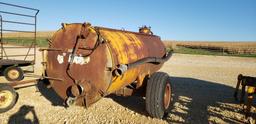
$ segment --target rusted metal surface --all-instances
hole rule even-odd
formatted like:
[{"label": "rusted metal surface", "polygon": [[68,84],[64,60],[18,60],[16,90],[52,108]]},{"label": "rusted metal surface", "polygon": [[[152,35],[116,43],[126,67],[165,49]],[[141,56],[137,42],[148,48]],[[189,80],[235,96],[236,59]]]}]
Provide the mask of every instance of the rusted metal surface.
[{"label": "rusted metal surface", "polygon": [[133,95],[134,91],[135,90],[125,87],[123,88],[122,88],[114,92],[116,95],[125,96],[129,96]]},{"label": "rusted metal surface", "polygon": [[36,79],[25,80],[21,81],[13,81],[7,84],[9,85],[16,89],[16,88],[20,88],[25,87],[32,86],[38,83],[40,80],[45,79],[51,80],[64,81],[60,78],[56,78],[44,76],[36,75],[24,75],[27,77],[32,77]]},{"label": "rusted metal surface", "polygon": [[0,67],[3,66],[15,65],[19,65],[24,66],[30,65],[34,63],[33,61],[29,61],[17,60],[12,60],[6,59],[8,60],[1,60],[0,63]]},{"label": "rusted metal surface", "polygon": [[[128,65],[144,58],[151,57],[161,58],[166,55],[165,48],[159,37],[152,34],[140,33],[118,30],[100,27],[93,27],[88,23],[80,24],[62,24],[63,27],[55,33],[51,40],[50,47],[47,51],[46,62],[46,72],[48,76],[63,79],[62,81],[56,80],[50,80],[51,85],[60,97],[67,101],[74,100],[75,105],[81,105],[88,106],[100,99],[102,97],[115,92],[123,88],[132,83],[135,83],[135,90],[142,86],[144,78],[151,75],[154,72],[160,69],[163,64],[163,62],[157,64],[147,63],[136,64],[136,67],[130,68],[119,76],[114,74],[114,70],[118,68],[122,65]],[[128,94],[133,93],[128,91]]]},{"label": "rusted metal surface", "polygon": [[171,88],[170,83],[167,83],[165,89],[164,95],[164,99],[163,104],[164,102],[164,108],[167,109],[168,109],[169,105],[171,101],[171,94],[170,96],[171,92]]},{"label": "rusted metal surface", "polygon": [[27,86],[34,85],[38,82],[38,79],[30,79],[32,80],[19,81],[15,81],[8,84],[14,88],[19,88]]}]

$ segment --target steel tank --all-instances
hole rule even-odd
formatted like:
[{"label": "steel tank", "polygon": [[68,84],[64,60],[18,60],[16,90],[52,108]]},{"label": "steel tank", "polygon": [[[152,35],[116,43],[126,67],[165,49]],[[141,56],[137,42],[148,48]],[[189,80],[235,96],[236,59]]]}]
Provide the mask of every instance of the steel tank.
[{"label": "steel tank", "polygon": [[138,89],[143,86],[146,78],[161,68],[164,62],[170,58],[171,54],[166,52],[165,47],[159,36],[153,35],[153,34],[148,27],[142,27],[139,32],[135,32],[92,26],[88,23],[75,23],[71,24],[62,24],[62,28],[57,31],[49,41],[49,47],[46,58],[46,70],[47,76],[51,77],[50,81],[50,85],[63,100],[69,105],[73,104],[78,105],[88,106],[97,101],[101,98],[112,93],[115,93],[131,84],[134,86],[134,90]]}]

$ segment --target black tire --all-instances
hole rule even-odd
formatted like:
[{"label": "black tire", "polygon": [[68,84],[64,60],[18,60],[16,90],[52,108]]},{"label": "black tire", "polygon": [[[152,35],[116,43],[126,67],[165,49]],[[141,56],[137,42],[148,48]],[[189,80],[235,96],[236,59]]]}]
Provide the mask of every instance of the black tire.
[{"label": "black tire", "polygon": [[[24,79],[24,74],[23,70],[19,67],[13,66],[9,66],[11,67],[7,67],[4,71],[4,74],[5,78],[9,81],[19,81],[23,79]],[[15,74],[12,74],[13,73]]]},{"label": "black tire", "polygon": [[[169,75],[165,73],[161,72],[157,72],[153,74],[152,75],[147,82],[146,93],[146,109],[150,116],[161,119],[169,113],[171,109],[172,95],[172,87],[169,79]],[[166,88],[167,87],[169,88]]]},{"label": "black tire", "polygon": [[6,112],[7,111],[13,108],[17,101],[18,97],[17,93],[15,91],[10,85],[6,84],[0,84],[0,113]]}]

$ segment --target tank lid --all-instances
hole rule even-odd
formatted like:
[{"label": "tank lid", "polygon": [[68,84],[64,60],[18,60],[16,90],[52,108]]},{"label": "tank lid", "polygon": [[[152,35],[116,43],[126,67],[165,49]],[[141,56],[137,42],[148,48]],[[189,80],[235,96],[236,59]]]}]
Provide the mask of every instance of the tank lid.
[{"label": "tank lid", "polygon": [[144,25],[145,26],[139,27],[139,33],[148,34],[153,35],[153,31],[152,33],[151,28],[149,25],[148,27]]}]

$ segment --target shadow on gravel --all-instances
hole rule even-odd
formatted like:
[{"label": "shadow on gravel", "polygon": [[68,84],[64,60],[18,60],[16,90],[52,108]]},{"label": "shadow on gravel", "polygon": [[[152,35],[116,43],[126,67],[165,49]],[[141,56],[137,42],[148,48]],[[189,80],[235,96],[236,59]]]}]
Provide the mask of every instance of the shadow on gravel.
[{"label": "shadow on gravel", "polygon": [[146,112],[145,105],[145,99],[142,98],[144,97],[134,96],[130,96],[122,97],[124,96],[119,96],[112,94],[114,95],[109,95],[108,97],[112,99],[116,102],[125,107],[137,113],[148,116],[150,115]]},{"label": "shadow on gravel", "polygon": [[[244,115],[240,107],[235,107],[235,104],[238,104],[238,102],[234,100],[233,95],[235,89],[229,86],[217,83],[191,78],[175,77],[171,77],[171,82],[173,85],[174,96],[173,99],[174,103],[172,111],[169,115],[179,116],[180,120],[173,120],[169,117],[166,118],[169,123],[179,122],[192,123],[198,124],[199,123],[223,123],[223,121],[227,123],[244,123],[244,116],[238,118],[234,115],[230,114],[233,112],[239,115],[239,114]],[[221,121],[219,122],[212,121],[209,117],[219,120]],[[255,114],[251,114],[253,118],[256,118]]]},{"label": "shadow on gravel", "polygon": [[[24,105],[20,107],[19,111],[9,117],[8,124],[39,124],[39,122],[38,118],[36,114],[33,106],[25,105]],[[33,118],[34,119],[28,119],[26,116],[31,113]]]},{"label": "shadow on gravel", "polygon": [[[244,119],[243,113],[241,107],[235,107],[238,102],[234,100],[233,95],[235,89],[229,86],[217,83],[191,78],[175,77],[171,77],[171,81],[173,88],[173,102],[172,111],[165,120],[169,123],[190,123],[194,124],[209,123],[244,123],[243,119]],[[108,96],[121,105],[140,114],[144,115],[149,116],[145,109],[145,98],[135,96],[125,97],[113,95]],[[256,118],[256,114],[252,113],[252,118]],[[241,115],[241,118],[236,119],[236,115]],[[231,113],[237,113],[235,115],[229,114]],[[217,119],[221,121],[213,121]],[[213,118],[214,120],[209,119]]]},{"label": "shadow on gravel", "polygon": [[64,106],[63,103],[63,101],[58,95],[52,88],[47,88],[47,87],[44,83],[46,82],[40,81],[37,83],[37,87],[39,91],[45,98],[51,102],[53,106]]}]

